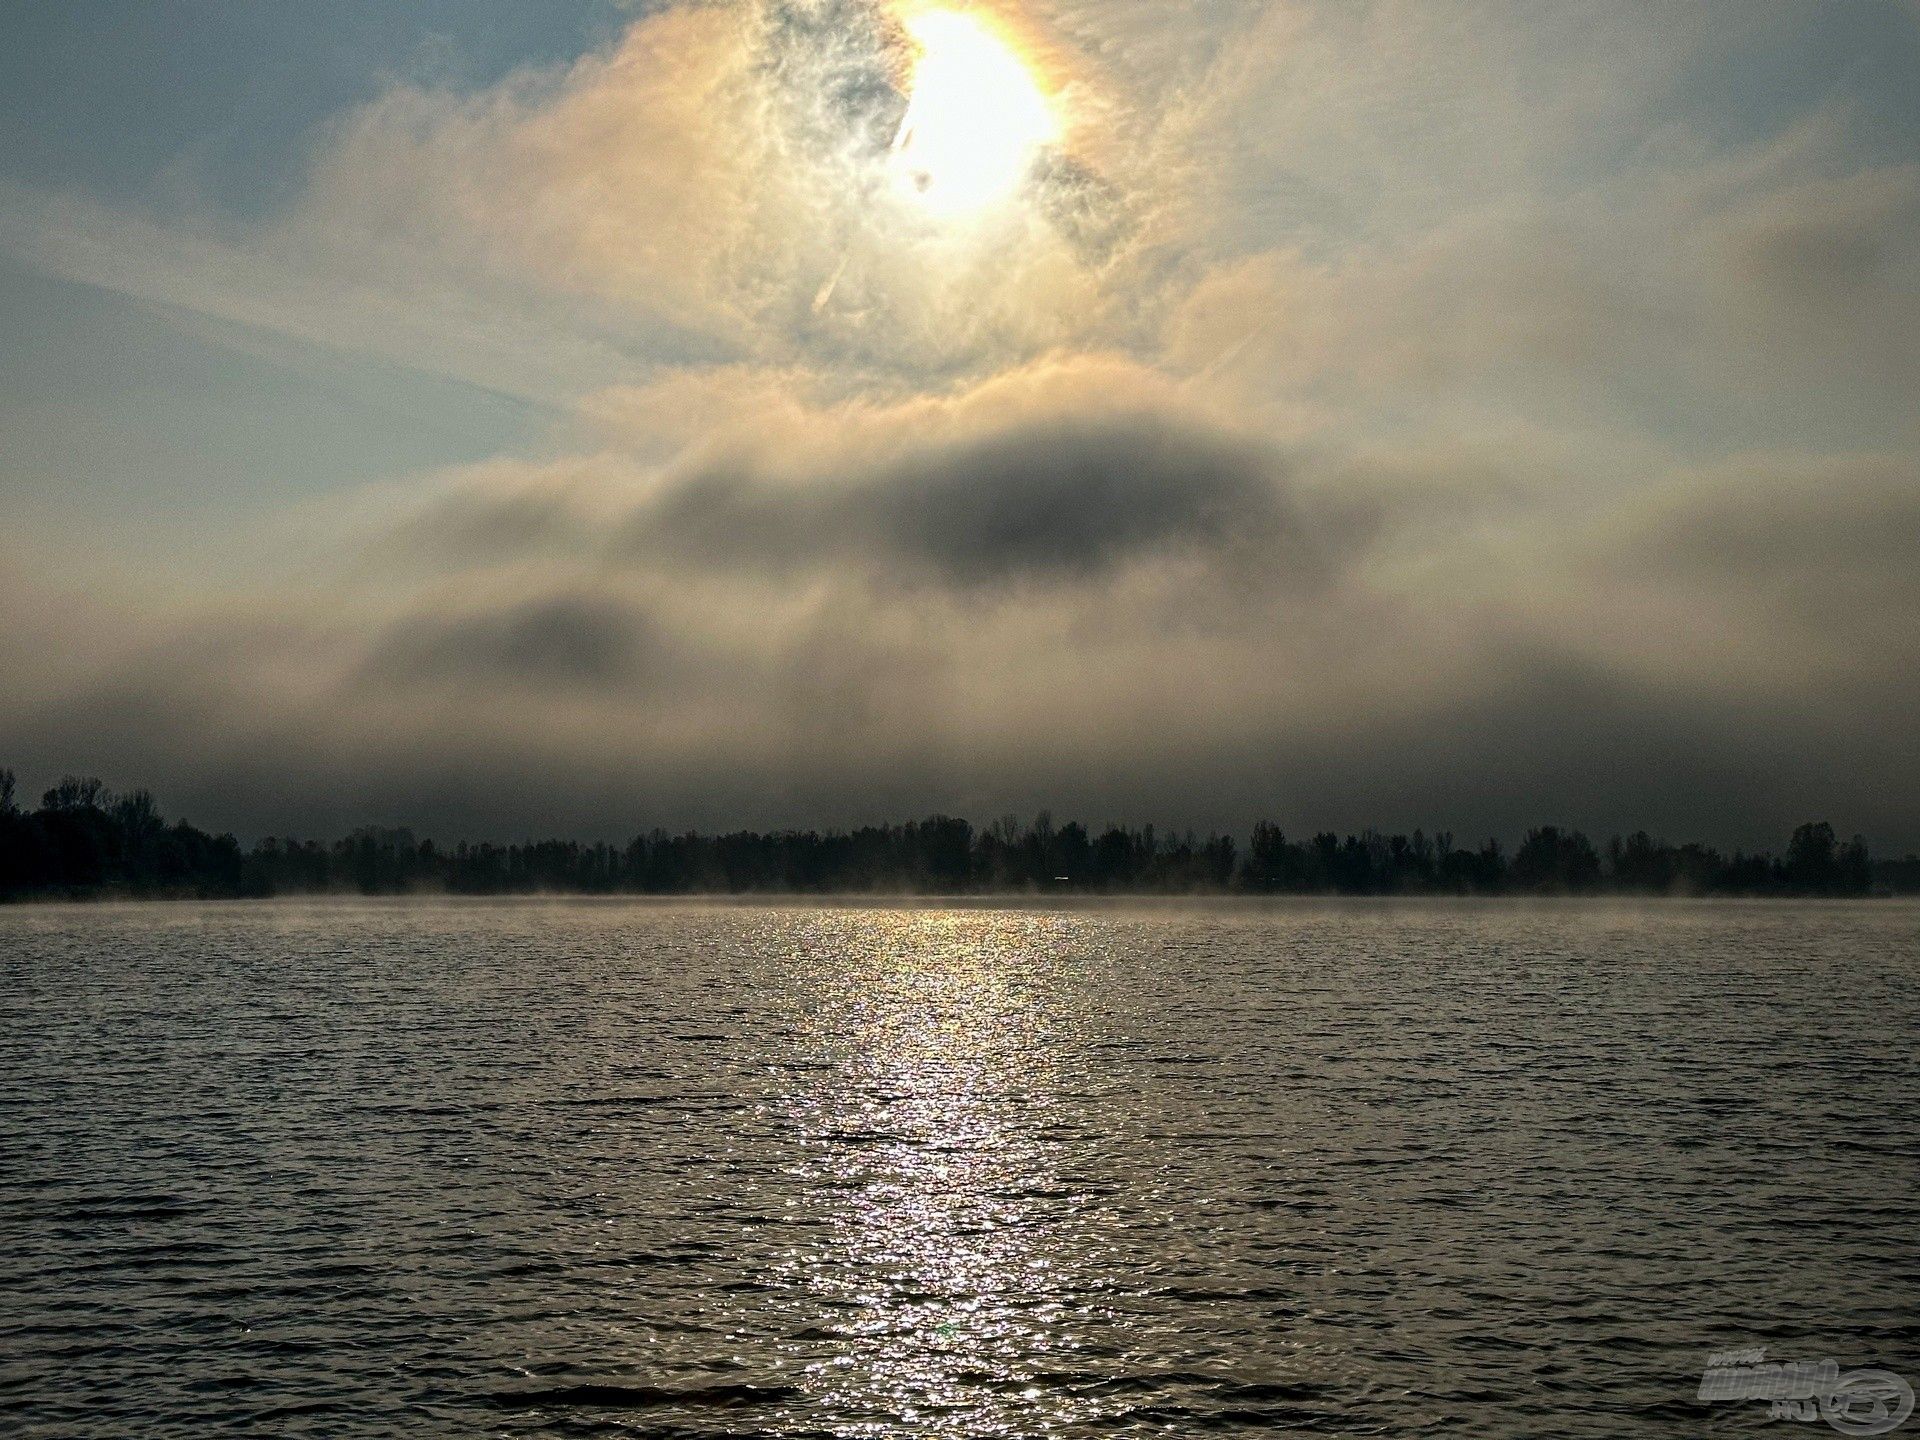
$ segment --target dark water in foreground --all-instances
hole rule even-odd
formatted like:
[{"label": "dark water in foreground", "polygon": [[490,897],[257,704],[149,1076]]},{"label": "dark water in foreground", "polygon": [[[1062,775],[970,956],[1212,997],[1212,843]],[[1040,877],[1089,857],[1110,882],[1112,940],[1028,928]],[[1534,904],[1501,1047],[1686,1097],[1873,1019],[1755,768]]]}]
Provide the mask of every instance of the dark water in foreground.
[{"label": "dark water in foreground", "polygon": [[944,1436],[1262,1433],[1531,1436],[1833,1434],[1767,1420],[1764,1403],[1694,1400],[1708,1351],[1765,1344],[1771,1358],[1883,1367],[1920,1382],[1920,910],[1902,905],[1319,905],[1171,910],[685,908],[587,903],[23,908],[0,912],[0,1432],[47,1436],[363,1435]]}]

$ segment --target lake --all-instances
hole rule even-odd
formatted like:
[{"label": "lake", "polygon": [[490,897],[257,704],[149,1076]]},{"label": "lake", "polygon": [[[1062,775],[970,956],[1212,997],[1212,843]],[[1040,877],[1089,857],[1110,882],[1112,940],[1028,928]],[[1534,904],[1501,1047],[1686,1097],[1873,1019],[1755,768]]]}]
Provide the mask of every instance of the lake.
[{"label": "lake", "polygon": [[1495,1437],[1834,1433],[1770,1423],[1765,1400],[1699,1401],[1709,1356],[1737,1348],[1920,1379],[1920,909],[1903,903],[1335,903],[914,907],[341,901],[0,909],[0,1430],[39,1437],[262,1435],[1033,1436],[1318,1432]]}]

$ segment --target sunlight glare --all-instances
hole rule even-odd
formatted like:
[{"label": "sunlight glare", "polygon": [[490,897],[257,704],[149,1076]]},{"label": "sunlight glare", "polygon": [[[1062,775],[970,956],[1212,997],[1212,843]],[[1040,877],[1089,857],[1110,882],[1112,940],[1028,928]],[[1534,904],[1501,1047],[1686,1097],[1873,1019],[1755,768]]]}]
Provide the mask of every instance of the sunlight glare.
[{"label": "sunlight glare", "polygon": [[1058,123],[1046,96],[1014,49],[981,18],[961,11],[937,8],[913,11],[902,21],[919,50],[908,109],[894,146],[904,185],[928,212],[948,220],[978,214],[1011,197],[1028,175],[1040,149],[1058,137]]}]

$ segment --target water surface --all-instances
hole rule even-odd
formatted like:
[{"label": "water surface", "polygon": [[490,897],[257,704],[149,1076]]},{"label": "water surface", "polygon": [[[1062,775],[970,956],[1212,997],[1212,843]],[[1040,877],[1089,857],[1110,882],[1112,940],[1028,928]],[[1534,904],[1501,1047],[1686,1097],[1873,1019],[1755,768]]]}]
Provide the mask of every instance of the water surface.
[{"label": "water surface", "polygon": [[0,916],[0,1428],[33,1436],[377,1435],[938,1436],[1274,1433],[1500,1436],[1704,1435],[1769,1428],[1764,1406],[1694,1401],[1707,1353],[1743,1345],[1920,1377],[1919,910],[1903,905],[1328,904],[910,909],[576,902],[20,907]]}]

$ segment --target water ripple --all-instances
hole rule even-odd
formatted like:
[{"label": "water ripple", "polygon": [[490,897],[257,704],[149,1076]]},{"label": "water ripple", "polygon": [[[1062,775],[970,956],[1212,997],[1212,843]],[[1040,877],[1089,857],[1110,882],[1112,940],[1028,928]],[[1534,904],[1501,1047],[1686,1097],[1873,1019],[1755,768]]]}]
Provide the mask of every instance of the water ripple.
[{"label": "water ripple", "polygon": [[1765,1423],[1765,1407],[1694,1399],[1708,1353],[1741,1345],[1920,1377],[1920,1153],[1909,1119],[1919,1106],[1920,912],[1903,905],[1332,904],[863,910],[574,903],[34,907],[0,916],[0,1429],[37,1436],[638,1435],[783,1439],[1283,1433],[1520,1437],[1715,1434]]}]

